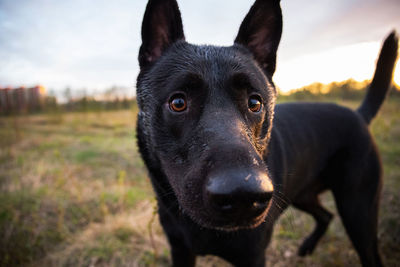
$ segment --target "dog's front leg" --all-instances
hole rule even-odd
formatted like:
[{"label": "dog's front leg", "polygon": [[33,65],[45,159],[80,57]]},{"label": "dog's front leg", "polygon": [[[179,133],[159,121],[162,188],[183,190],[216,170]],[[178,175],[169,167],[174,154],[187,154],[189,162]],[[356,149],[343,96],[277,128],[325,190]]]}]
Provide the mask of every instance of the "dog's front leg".
[{"label": "dog's front leg", "polygon": [[229,262],[236,267],[266,267],[266,249],[271,239],[273,231],[273,224],[266,225],[264,224],[254,229],[238,233],[235,236],[235,240],[231,240],[231,246],[226,246],[228,250],[224,251],[220,256]]},{"label": "dog's front leg", "polygon": [[166,208],[159,204],[159,209],[160,221],[167,236],[170,246],[171,250],[172,264],[175,267],[195,267],[196,256],[187,244],[187,238],[185,238],[184,234],[175,220],[172,215],[168,213]]},{"label": "dog's front leg", "polygon": [[196,257],[194,253],[184,244],[184,240],[176,236],[174,236],[168,235],[169,242],[171,247],[172,265],[175,267],[194,267],[195,265]]}]

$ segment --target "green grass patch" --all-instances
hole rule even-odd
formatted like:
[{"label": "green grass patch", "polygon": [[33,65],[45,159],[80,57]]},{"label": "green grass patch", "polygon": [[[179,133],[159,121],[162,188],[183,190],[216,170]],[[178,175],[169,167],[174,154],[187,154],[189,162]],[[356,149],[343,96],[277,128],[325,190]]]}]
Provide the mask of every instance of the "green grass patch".
[{"label": "green grass patch", "polygon": [[94,149],[85,149],[87,150],[79,151],[74,155],[74,158],[77,162],[82,164],[87,163],[92,160],[97,159],[95,158],[99,157],[99,152]]}]

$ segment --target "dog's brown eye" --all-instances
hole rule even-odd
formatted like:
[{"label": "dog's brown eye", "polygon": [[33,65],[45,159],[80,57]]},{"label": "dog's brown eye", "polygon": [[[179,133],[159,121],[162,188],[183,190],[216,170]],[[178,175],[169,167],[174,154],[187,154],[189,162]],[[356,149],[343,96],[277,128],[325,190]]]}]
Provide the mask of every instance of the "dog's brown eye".
[{"label": "dog's brown eye", "polygon": [[261,98],[259,96],[255,95],[253,96],[251,96],[248,101],[248,107],[250,111],[256,113],[261,111],[262,105]]},{"label": "dog's brown eye", "polygon": [[179,94],[172,96],[169,102],[169,106],[172,111],[177,112],[181,112],[185,111],[187,107],[187,103],[186,98],[183,94]]}]

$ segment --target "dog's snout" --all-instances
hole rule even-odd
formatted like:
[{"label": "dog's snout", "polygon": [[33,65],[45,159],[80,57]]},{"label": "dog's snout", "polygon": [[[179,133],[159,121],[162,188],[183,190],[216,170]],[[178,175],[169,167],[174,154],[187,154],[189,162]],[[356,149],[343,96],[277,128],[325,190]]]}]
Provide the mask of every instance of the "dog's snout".
[{"label": "dog's snout", "polygon": [[258,216],[264,212],[268,206],[269,202],[272,197],[273,191],[273,186],[267,174],[263,172],[243,170],[231,170],[233,171],[223,172],[213,174],[208,177],[208,182],[205,189],[205,201],[212,210],[214,212],[240,220],[250,219]]}]

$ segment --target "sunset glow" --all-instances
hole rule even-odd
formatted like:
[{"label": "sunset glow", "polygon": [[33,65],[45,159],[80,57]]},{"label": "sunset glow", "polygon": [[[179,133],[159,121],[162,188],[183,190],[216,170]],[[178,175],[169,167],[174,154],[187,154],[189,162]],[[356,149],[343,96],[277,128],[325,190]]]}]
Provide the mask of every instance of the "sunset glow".
[{"label": "sunset glow", "polygon": [[394,82],[399,89],[400,85],[400,65],[397,63],[394,74],[393,79]]},{"label": "sunset glow", "polygon": [[[301,56],[290,60],[278,62],[277,71],[275,78],[275,82],[282,92],[286,92],[292,89],[299,88],[317,81],[323,83],[329,83],[335,81],[343,81],[351,78],[358,81],[363,81],[372,78],[374,71],[381,44],[380,42],[370,42],[366,43],[360,43],[336,48],[329,50]],[[400,84],[400,71],[397,65],[394,79],[397,84]]]}]

